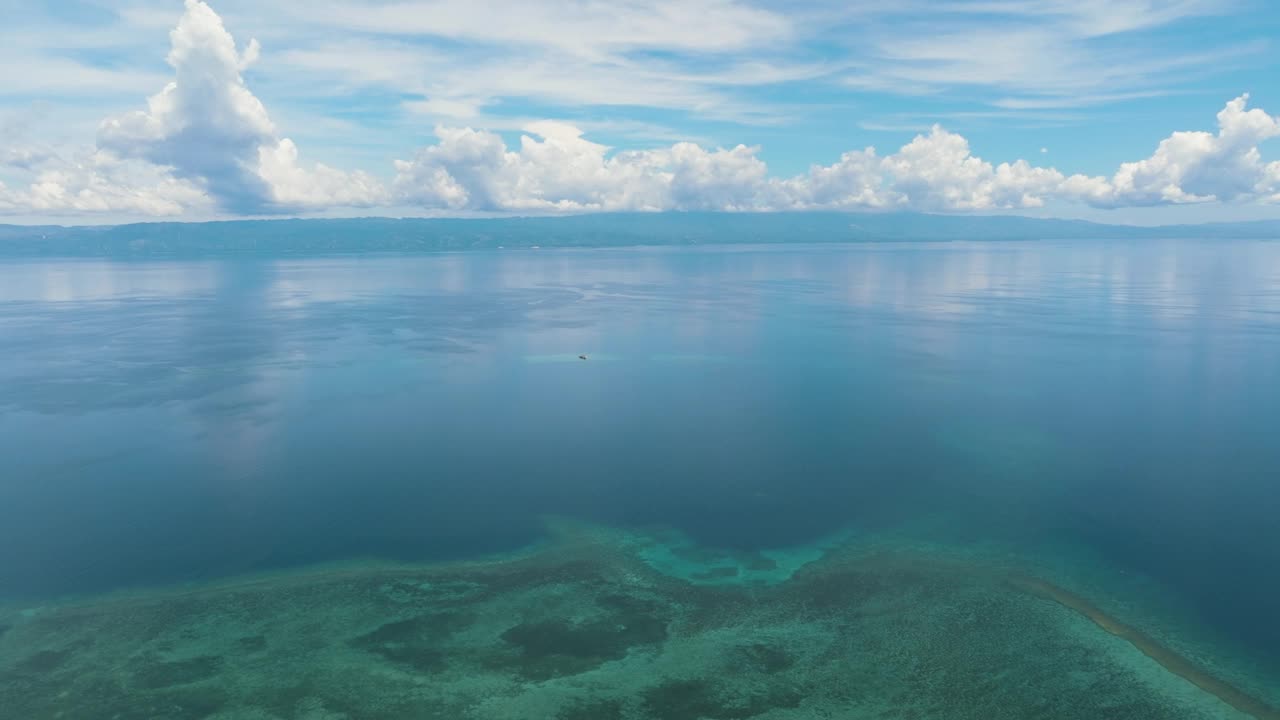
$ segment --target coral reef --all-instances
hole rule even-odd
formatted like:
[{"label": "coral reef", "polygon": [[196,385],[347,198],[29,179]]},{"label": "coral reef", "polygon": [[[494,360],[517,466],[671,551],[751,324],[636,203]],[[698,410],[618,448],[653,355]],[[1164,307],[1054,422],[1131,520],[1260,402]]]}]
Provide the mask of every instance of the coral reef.
[{"label": "coral reef", "polygon": [[189,589],[151,590],[0,615],[0,704],[12,718],[280,720],[813,720],[818,718],[1023,720],[1034,718],[1137,720],[1273,719],[1264,703],[1193,674],[1153,649],[1159,644],[1059,587],[1025,578],[1011,584],[1007,568],[955,561],[908,547],[858,545],[760,557],[694,550],[676,539],[562,525],[555,542],[505,558],[425,566],[355,565],[286,573]]}]

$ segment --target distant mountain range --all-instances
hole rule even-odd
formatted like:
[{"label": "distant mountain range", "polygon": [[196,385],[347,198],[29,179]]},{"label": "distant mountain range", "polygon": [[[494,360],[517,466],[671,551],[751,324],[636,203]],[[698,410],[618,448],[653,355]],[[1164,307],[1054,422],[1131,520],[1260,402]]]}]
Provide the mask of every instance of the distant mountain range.
[{"label": "distant mountain range", "polygon": [[1229,239],[1280,239],[1280,221],[1265,221],[1143,227],[1009,216],[955,216],[918,214],[774,213],[632,213],[547,217],[483,219],[394,219],[388,218],[257,220],[194,223],[156,223],[81,227],[0,225],[0,257],[138,257],[275,256],[543,247],[611,247],[653,245],[701,245],[751,243],[818,243],[988,240],[1155,239],[1200,238]]}]

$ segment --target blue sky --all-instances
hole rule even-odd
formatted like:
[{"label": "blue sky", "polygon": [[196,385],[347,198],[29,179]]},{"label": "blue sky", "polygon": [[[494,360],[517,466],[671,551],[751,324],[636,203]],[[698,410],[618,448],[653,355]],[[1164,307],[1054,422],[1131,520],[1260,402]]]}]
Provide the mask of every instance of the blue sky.
[{"label": "blue sky", "polygon": [[106,1],[1,2],[0,62],[0,222],[71,222],[271,216],[520,214],[612,210],[913,210],[960,213],[1016,213],[1141,223],[1280,218],[1280,97],[1276,53],[1280,16],[1265,0],[863,0],[778,3],[693,0],[650,2],[444,0]]}]

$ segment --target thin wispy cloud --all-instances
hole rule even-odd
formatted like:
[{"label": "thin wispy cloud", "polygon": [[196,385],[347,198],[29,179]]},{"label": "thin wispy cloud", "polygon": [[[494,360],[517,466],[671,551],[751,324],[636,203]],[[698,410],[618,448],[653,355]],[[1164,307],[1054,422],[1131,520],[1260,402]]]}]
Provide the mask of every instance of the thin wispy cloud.
[{"label": "thin wispy cloud", "polygon": [[786,14],[729,0],[660,0],[654,3],[629,0],[607,3],[574,1],[538,0],[516,3],[487,0],[446,0],[383,2],[354,2],[339,0],[303,3],[292,0],[276,4],[277,10],[299,23],[313,23],[372,33],[406,36],[430,36],[490,45],[547,48],[585,58],[604,57],[629,51],[670,50],[697,52],[719,52],[750,49],[791,39],[792,25]]}]

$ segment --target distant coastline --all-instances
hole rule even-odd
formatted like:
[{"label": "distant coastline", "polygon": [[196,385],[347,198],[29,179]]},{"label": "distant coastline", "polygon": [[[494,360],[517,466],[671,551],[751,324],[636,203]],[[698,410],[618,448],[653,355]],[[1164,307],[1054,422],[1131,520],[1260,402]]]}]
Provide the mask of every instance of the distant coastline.
[{"label": "distant coastline", "polygon": [[1220,239],[1280,240],[1280,220],[1190,225],[1146,226],[1110,225],[1085,221],[1003,216],[963,216],[910,213],[688,213],[629,213],[542,217],[482,218],[416,218],[294,219],[148,223],[107,226],[34,226],[0,225],[0,257],[176,257],[329,255],[371,252],[426,252],[491,249],[759,244],[993,240]]}]

